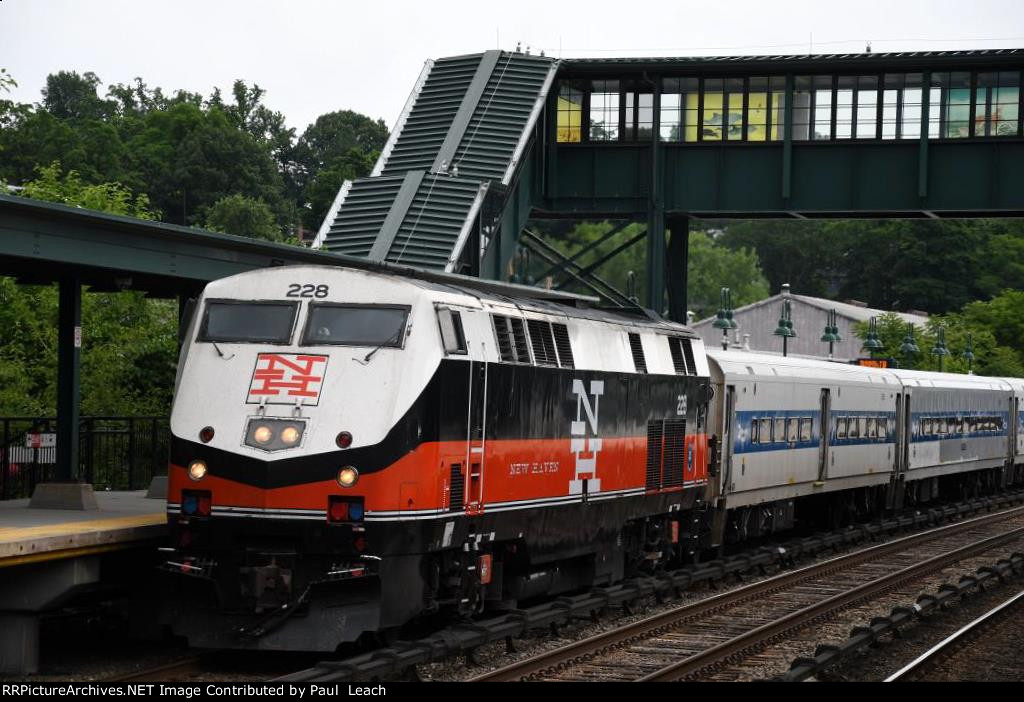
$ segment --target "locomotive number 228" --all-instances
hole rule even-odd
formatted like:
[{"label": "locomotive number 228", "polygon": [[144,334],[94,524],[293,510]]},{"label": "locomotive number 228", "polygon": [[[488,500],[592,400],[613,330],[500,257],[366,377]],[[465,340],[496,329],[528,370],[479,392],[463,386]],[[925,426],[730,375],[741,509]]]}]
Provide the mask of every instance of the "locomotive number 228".
[{"label": "locomotive number 228", "polygon": [[327,298],[330,288],[326,285],[300,284],[296,283],[289,285],[288,291],[286,296],[291,297],[298,297],[309,298],[313,297],[320,298]]}]

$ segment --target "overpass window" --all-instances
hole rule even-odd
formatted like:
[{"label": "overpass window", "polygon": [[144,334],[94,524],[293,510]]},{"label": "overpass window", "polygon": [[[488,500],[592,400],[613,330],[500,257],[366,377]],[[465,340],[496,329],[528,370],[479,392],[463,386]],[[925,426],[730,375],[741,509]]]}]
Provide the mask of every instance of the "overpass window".
[{"label": "overpass window", "polygon": [[923,92],[923,82],[921,73],[905,74],[902,92],[901,107],[900,138],[907,139],[919,139],[921,135]]},{"label": "overpass window", "polygon": [[971,74],[967,72],[940,72],[932,74],[930,121],[936,120],[938,124],[934,134],[940,138],[965,138],[970,136],[970,96]]},{"label": "overpass window", "polygon": [[744,136],[744,96],[745,90],[743,78],[731,78],[725,80],[727,108],[725,112],[726,116],[725,123],[725,139],[730,140],[742,140]]},{"label": "overpass window", "polygon": [[769,87],[771,95],[771,110],[769,114],[769,128],[771,140],[782,140],[784,136],[785,114],[785,100],[786,80],[784,76],[776,76],[769,79]]},{"label": "overpass window", "polygon": [[768,119],[769,79],[765,77],[753,77],[749,79],[748,108],[746,130],[746,137],[748,141],[767,141]]},{"label": "overpass window", "polygon": [[627,92],[625,96],[625,126],[623,140],[630,141],[651,140],[653,124],[653,94],[649,93]]},{"label": "overpass window", "polygon": [[583,101],[584,91],[575,83],[566,81],[560,84],[557,108],[557,141],[563,143],[579,143],[582,138],[581,130],[582,124]]},{"label": "overpass window", "polygon": [[705,79],[704,83],[701,140],[706,141],[720,141],[723,137],[723,126],[725,121],[724,110],[724,81],[720,79]]},{"label": "overpass window", "polygon": [[793,140],[808,140],[810,136],[811,114],[812,107],[811,76],[798,76],[794,79],[793,106]]},{"label": "overpass window", "polygon": [[663,81],[660,120],[661,139],[665,141],[678,142],[694,142],[698,141],[699,78],[668,78]]},{"label": "overpass window", "polygon": [[836,102],[836,116],[835,139],[850,139],[853,135],[854,93],[857,77],[847,76],[842,76],[837,79],[837,88],[835,96]]},{"label": "overpass window", "polygon": [[978,73],[974,121],[975,127],[975,136],[1016,136],[1018,131],[1020,76],[1019,72]]},{"label": "overpass window", "polygon": [[590,99],[589,122],[589,132],[588,136],[590,141],[617,141],[619,137],[619,108],[620,102],[619,81],[611,80],[592,81]]},{"label": "overpass window", "polygon": [[811,137],[816,140],[828,140],[832,138],[832,111],[833,101],[832,80],[831,76],[813,76],[814,118],[814,128]]},{"label": "overpass window", "polygon": [[859,139],[877,139],[878,78],[874,76],[861,76],[857,79],[856,108],[855,114],[856,124],[856,132],[855,137]]}]

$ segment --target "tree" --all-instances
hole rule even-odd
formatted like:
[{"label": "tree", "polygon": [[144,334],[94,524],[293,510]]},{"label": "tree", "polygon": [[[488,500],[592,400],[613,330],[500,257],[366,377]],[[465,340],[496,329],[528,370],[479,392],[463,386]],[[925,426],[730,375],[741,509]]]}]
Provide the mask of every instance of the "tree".
[{"label": "tree", "polygon": [[[93,293],[83,296],[82,414],[120,415],[163,414],[169,412],[177,352],[177,305],[165,300],[154,300],[135,290],[113,294]],[[54,286],[17,285],[11,278],[0,278],[0,324],[5,331],[5,343],[0,346],[0,414],[41,416],[54,414],[56,401],[57,292]],[[40,169],[38,179],[26,183],[22,195],[119,214],[154,219],[145,194],[136,195],[118,183],[85,184],[75,172],[62,174],[59,163]]]},{"label": "tree", "polygon": [[108,117],[111,111],[112,105],[98,97],[97,89],[101,82],[100,78],[92,72],[86,72],[83,76],[73,71],[60,71],[55,74],[50,74],[42,91],[43,100],[42,105],[47,112],[58,119],[102,119]]},{"label": "tree", "polygon": [[236,194],[222,198],[213,204],[207,211],[205,227],[210,230],[252,238],[273,241],[284,241],[281,231],[277,225],[273,214],[267,205],[260,200]]},{"label": "tree", "polygon": [[344,182],[365,176],[371,171],[376,158],[376,153],[369,154],[357,148],[352,148],[345,154],[332,160],[329,165],[319,170],[308,183],[305,189],[304,198],[308,204],[302,213],[302,222],[307,229],[314,230],[318,229]]}]

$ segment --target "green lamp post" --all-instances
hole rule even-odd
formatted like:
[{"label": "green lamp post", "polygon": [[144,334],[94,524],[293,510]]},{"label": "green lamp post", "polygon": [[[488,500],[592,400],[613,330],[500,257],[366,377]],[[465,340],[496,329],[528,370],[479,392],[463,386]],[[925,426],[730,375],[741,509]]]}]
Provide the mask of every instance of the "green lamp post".
[{"label": "green lamp post", "polygon": [[837,311],[833,308],[828,314],[827,322],[822,336],[821,341],[829,344],[829,359],[833,359],[834,347],[834,343],[842,340],[837,325]]},{"label": "green lamp post", "polygon": [[931,355],[938,357],[939,367],[939,372],[944,372],[944,358],[950,355],[950,353],[947,347],[945,335],[945,328],[940,326],[938,330],[935,344],[931,350]]},{"label": "green lamp post", "polygon": [[788,355],[788,338],[796,337],[796,333],[793,328],[793,324],[791,316],[791,301],[787,299],[783,301],[783,307],[777,328],[772,334],[782,337],[783,341],[783,353],[784,357]]},{"label": "green lamp post", "polygon": [[728,332],[739,327],[733,318],[733,314],[731,299],[731,290],[727,287],[721,287],[721,294],[720,307],[717,313],[716,318],[712,325],[715,329],[721,329],[723,334],[722,343],[723,350],[728,350]]},{"label": "green lamp post", "polygon": [[884,345],[878,337],[877,324],[877,318],[871,317],[869,321],[869,327],[865,341],[862,348],[867,349],[871,358],[874,358],[875,354],[884,349]]},{"label": "green lamp post", "polygon": [[916,343],[915,336],[915,329],[912,323],[907,323],[906,335],[900,348],[900,350],[908,367],[912,365],[914,357],[921,351]]},{"label": "green lamp post", "polygon": [[973,349],[972,333],[967,333],[966,346],[962,354],[963,358],[966,360],[968,367],[968,374],[973,376],[973,363],[975,359],[975,355]]}]

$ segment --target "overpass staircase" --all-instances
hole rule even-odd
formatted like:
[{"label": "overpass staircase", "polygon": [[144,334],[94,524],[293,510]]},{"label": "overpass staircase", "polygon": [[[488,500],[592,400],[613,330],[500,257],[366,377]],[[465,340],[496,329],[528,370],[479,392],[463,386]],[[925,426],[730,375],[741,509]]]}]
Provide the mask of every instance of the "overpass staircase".
[{"label": "overpass staircase", "polygon": [[507,207],[516,195],[529,148],[544,128],[540,118],[559,63],[547,57],[495,50],[477,54],[427,61],[371,175],[343,184],[316,237],[314,247],[338,253],[435,270],[477,275],[487,246],[500,238],[502,228],[513,229],[516,237],[525,225],[529,208]]}]

